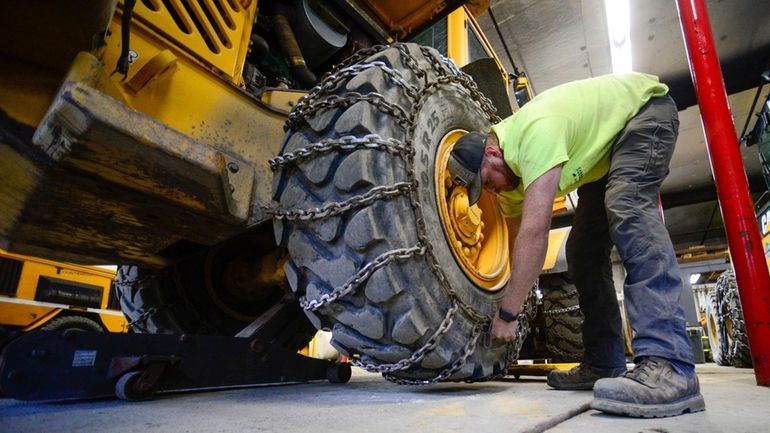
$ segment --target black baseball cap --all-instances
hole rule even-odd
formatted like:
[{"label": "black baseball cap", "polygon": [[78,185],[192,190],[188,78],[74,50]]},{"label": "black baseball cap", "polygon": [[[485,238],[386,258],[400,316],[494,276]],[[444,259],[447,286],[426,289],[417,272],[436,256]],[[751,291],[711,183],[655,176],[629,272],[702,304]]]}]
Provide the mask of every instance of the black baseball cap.
[{"label": "black baseball cap", "polygon": [[448,164],[448,166],[454,182],[467,188],[468,192],[469,204],[472,205],[478,201],[481,193],[482,185],[480,170],[487,138],[487,134],[475,131],[462,136],[456,143],[451,152]]}]

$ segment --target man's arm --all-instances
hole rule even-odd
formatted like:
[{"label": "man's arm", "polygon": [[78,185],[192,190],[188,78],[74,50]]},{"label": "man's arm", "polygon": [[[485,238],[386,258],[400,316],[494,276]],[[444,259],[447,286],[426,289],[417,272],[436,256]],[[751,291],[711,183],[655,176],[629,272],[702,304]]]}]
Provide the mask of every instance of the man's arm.
[{"label": "man's arm", "polygon": [[521,224],[521,216],[514,218],[506,218],[506,222],[508,230],[509,244],[509,253],[511,258],[513,258],[515,241],[518,234],[519,228]]},{"label": "man's arm", "polygon": [[[551,169],[535,180],[526,190],[524,195],[523,210],[520,220],[513,220],[508,223],[511,238],[515,235],[515,241],[512,247],[512,271],[501,306],[514,314],[520,312],[529,291],[536,280],[542,268],[547,250],[548,240],[548,234],[551,222],[553,201],[555,197],[561,173],[561,164]],[[493,324],[492,333],[494,337],[510,341],[514,338],[518,323],[514,322],[507,323],[497,317]]]}]

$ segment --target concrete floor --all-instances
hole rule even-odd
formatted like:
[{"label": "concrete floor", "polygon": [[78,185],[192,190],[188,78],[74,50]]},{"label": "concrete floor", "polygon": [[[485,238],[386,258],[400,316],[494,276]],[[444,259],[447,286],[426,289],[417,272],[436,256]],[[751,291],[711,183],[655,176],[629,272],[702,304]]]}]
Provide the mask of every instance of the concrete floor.
[{"label": "concrete floor", "polygon": [[[130,403],[114,400],[71,403],[30,403],[0,398],[0,432],[207,432],[462,432],[522,432],[551,417],[591,401],[591,392],[554,391],[548,388],[543,378],[533,377],[477,384],[441,384],[430,387],[409,387],[393,385],[376,375],[354,369],[353,379],[345,386],[321,383],[279,386],[158,396],[154,401]],[[707,407],[705,412],[672,418],[645,420],[605,416],[595,411],[585,412],[552,428],[548,433],[677,432],[743,432],[750,433],[770,431],[770,388],[756,386],[752,370],[723,367],[708,364],[697,367]]]}]

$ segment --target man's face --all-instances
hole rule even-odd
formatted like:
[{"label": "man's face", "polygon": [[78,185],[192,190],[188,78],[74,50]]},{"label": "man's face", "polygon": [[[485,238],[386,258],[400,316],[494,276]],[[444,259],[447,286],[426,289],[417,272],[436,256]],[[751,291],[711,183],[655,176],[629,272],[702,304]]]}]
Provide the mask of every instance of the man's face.
[{"label": "man's face", "polygon": [[515,190],[519,183],[519,178],[515,176],[508,166],[507,166],[502,158],[495,155],[486,154],[482,162],[481,169],[481,178],[483,182],[483,188],[487,191],[495,193]]}]

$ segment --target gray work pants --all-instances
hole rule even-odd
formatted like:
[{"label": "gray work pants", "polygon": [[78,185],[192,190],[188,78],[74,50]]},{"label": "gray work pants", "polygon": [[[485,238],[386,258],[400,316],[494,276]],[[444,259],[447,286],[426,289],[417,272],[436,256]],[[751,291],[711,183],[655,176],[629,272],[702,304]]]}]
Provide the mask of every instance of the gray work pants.
[{"label": "gray work pants", "polygon": [[612,245],[616,245],[627,274],[624,285],[624,296],[627,314],[635,333],[632,343],[635,357],[656,356],[693,364],[694,358],[686,331],[684,313],[679,303],[682,286],[680,273],[671,241],[658,210],[659,187],[669,172],[669,164],[678,132],[678,114],[673,100],[669,96],[652,99],[630,120],[613,145],[610,170],[605,178],[578,188],[578,202],[566,250],[569,273],[578,290],[580,307],[584,314],[583,337],[585,348],[585,363],[600,367],[620,367],[625,365],[623,335],[620,314],[612,278],[610,255]]}]

